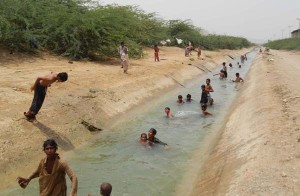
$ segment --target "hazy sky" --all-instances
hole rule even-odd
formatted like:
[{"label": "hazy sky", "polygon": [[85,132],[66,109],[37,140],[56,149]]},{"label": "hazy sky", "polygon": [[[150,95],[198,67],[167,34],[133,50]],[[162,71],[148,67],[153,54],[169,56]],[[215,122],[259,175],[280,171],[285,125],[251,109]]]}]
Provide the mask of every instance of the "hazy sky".
[{"label": "hazy sky", "polygon": [[252,41],[259,42],[263,42],[269,39],[282,39],[282,30],[284,38],[290,35],[288,26],[292,26],[291,30],[297,29],[300,23],[295,19],[300,17],[300,0],[226,0],[142,0],[98,0],[102,5],[115,3],[121,5],[136,5],[147,12],[155,12],[160,17],[167,20],[174,19],[191,19],[194,25],[202,28],[211,33],[224,34],[228,35],[241,36],[245,37]]}]

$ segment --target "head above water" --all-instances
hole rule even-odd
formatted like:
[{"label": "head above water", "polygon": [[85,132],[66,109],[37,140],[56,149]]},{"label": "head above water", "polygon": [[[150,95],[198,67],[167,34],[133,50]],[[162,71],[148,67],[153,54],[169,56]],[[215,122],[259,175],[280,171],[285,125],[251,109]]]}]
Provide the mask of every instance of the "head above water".
[{"label": "head above water", "polygon": [[150,128],[148,132],[148,137],[153,136],[151,135],[155,136],[157,133],[156,129],[152,128]]},{"label": "head above water", "polygon": [[104,182],[100,185],[100,194],[103,196],[110,196],[112,191],[112,185],[110,183]]},{"label": "head above water", "polygon": [[178,95],[178,99],[182,99],[182,95]]},{"label": "head above water", "polygon": [[142,133],[140,137],[140,140],[144,142],[147,141],[147,134],[146,133]]},{"label": "head above water", "polygon": [[189,100],[191,99],[191,94],[187,94],[186,98]]},{"label": "head above water", "polygon": [[207,107],[207,105],[206,104],[202,104],[201,107],[202,111],[206,111]]},{"label": "head above water", "polygon": [[68,74],[66,72],[62,72],[58,74],[57,77],[60,82],[64,82],[68,80]]},{"label": "head above water", "polygon": [[236,73],[236,77],[239,77],[239,73]]},{"label": "head above water", "polygon": [[225,62],[222,63],[224,67],[226,64]]},{"label": "head above water", "polygon": [[170,108],[169,107],[165,107],[165,112],[168,113],[170,112]]}]

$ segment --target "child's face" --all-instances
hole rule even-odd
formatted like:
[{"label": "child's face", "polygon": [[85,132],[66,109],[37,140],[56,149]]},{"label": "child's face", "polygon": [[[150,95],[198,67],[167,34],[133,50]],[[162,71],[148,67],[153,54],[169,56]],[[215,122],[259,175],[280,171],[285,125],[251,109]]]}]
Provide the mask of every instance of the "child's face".
[{"label": "child's face", "polygon": [[167,115],[170,111],[168,108],[165,108],[165,112]]},{"label": "child's face", "polygon": [[154,137],[154,135],[153,131],[149,130],[148,132],[148,136],[149,138]]},{"label": "child's face", "polygon": [[147,140],[147,135],[142,135],[140,139],[142,142],[146,142]]}]

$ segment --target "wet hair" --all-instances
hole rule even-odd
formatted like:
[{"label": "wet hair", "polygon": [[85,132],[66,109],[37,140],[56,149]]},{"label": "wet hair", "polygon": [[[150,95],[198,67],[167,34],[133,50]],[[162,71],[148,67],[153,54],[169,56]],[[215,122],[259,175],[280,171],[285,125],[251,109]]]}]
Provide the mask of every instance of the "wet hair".
[{"label": "wet hair", "polygon": [[48,145],[49,146],[56,148],[55,149],[59,148],[58,147],[58,146],[55,140],[53,139],[49,139],[45,141],[44,140],[43,147],[44,151]]},{"label": "wet hair", "polygon": [[208,77],[206,80],[210,82],[211,81]]},{"label": "wet hair", "polygon": [[182,98],[182,95],[178,95],[178,98]]},{"label": "wet hair", "polygon": [[170,110],[170,108],[169,107],[165,107],[165,109]]},{"label": "wet hair", "polygon": [[147,139],[147,134],[146,133],[142,133],[141,136],[142,138],[142,136],[146,136]]},{"label": "wet hair", "polygon": [[185,97],[190,97],[191,99],[191,94],[187,94],[188,95]]},{"label": "wet hair", "polygon": [[239,76],[239,73],[236,73],[236,76]]},{"label": "wet hair", "polygon": [[205,89],[205,85],[201,85],[201,88],[204,89]]},{"label": "wet hair", "polygon": [[202,104],[201,106],[202,110],[206,111],[205,110],[207,109],[207,105],[206,104]]},{"label": "wet hair", "polygon": [[156,129],[152,128],[151,127],[149,131],[152,131],[155,136],[157,132]]},{"label": "wet hair", "polygon": [[62,72],[58,74],[57,77],[63,82],[67,81],[68,77],[68,74],[66,72]]},{"label": "wet hair", "polygon": [[110,183],[104,182],[100,185],[100,194],[103,196],[110,196],[112,191],[112,185]]},{"label": "wet hair", "polygon": [[221,63],[223,64],[223,66],[227,64],[225,62]]}]

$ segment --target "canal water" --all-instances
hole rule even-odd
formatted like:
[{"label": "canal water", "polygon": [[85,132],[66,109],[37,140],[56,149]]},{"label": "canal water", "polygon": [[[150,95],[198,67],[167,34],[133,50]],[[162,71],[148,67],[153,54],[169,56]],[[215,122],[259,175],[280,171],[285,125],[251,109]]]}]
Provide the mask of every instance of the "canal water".
[{"label": "canal water", "polygon": [[[167,196],[176,194],[176,190],[188,170],[190,165],[199,163],[193,163],[192,157],[196,152],[203,153],[202,148],[207,141],[209,135],[218,133],[230,108],[243,84],[236,84],[230,81],[235,78],[235,73],[239,72],[240,76],[244,78],[252,63],[257,53],[256,49],[247,54],[248,60],[242,64],[242,68],[238,68],[237,62],[240,62],[239,56],[226,64],[232,63],[233,68],[228,67],[228,79],[219,79],[219,76],[212,76],[220,71],[221,65],[211,72],[206,73],[184,85],[186,87],[179,87],[143,104],[152,104],[144,111],[139,111],[138,113],[111,130],[105,130],[98,134],[95,139],[82,149],[75,150],[64,155],[72,169],[76,172],[79,180],[78,196],[90,194],[95,195],[99,195],[99,184],[102,182],[110,182],[113,187],[113,196],[156,196],[160,195]],[[215,92],[211,93],[215,101],[214,106],[209,106],[207,110],[213,114],[212,116],[204,116],[201,112],[199,101],[201,96],[201,85],[205,83],[206,78],[210,78],[212,86]],[[147,133],[150,128],[155,128],[157,131],[157,138],[169,145],[167,149],[160,145],[156,145],[151,147],[142,145],[137,142],[142,132]],[[27,196],[38,195],[38,180],[32,180],[29,186],[24,190],[18,187],[12,188],[0,194],[2,195],[22,195]],[[176,102],[179,93],[185,98],[187,94],[191,94],[193,101],[179,106]],[[164,107],[170,107],[175,117],[171,119],[164,118]],[[68,182],[68,191],[70,188],[70,183]]]}]

